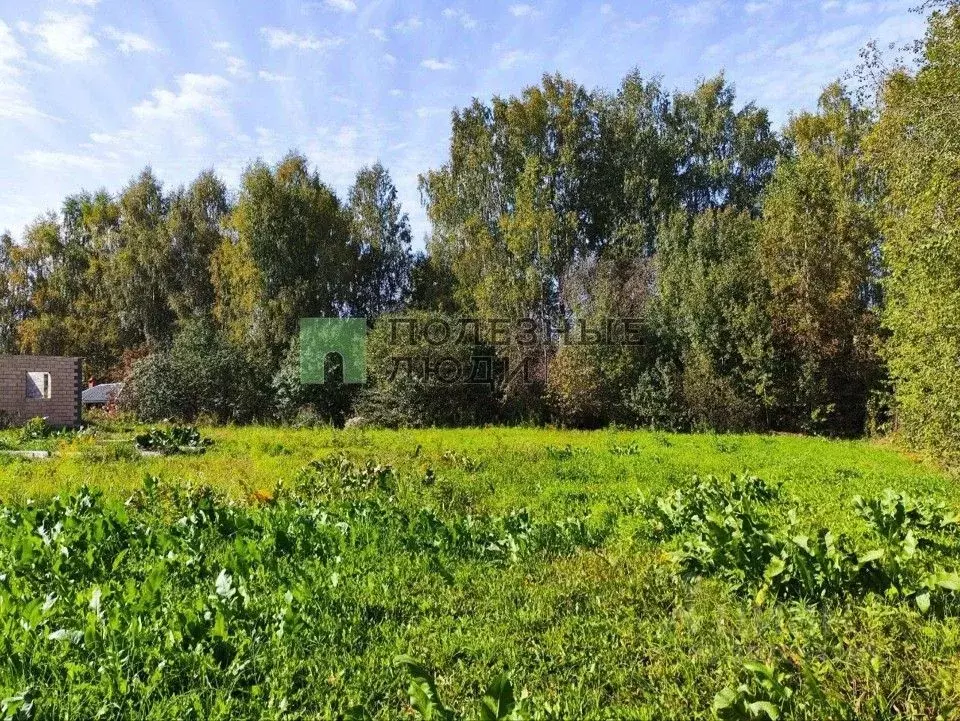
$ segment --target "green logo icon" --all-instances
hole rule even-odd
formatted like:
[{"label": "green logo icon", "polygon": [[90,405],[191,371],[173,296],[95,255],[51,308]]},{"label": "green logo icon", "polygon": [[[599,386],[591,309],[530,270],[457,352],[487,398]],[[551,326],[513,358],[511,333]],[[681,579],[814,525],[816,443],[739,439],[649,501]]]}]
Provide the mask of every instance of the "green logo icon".
[{"label": "green logo icon", "polygon": [[327,379],[328,360],[336,360],[337,355],[342,362],[344,384],[362,384],[366,382],[366,339],[367,327],[366,320],[361,318],[300,318],[300,368],[301,384],[323,384]]}]

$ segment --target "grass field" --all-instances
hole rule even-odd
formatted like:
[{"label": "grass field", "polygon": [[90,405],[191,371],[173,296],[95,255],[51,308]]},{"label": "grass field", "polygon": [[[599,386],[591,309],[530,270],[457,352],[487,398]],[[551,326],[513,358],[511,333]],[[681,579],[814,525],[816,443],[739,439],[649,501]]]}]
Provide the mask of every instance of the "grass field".
[{"label": "grass field", "polygon": [[[960,712],[960,602],[957,597],[956,481],[881,444],[779,436],[687,435],[607,431],[583,432],[499,428],[397,432],[276,429],[263,427],[201,429],[214,443],[204,454],[140,458],[130,442],[134,429],[116,427],[79,435],[22,442],[13,430],[0,434],[0,447],[51,449],[51,460],[0,459],[0,717],[17,718],[629,718],[956,718]],[[732,474],[757,476],[767,483],[725,480]],[[723,482],[695,484],[690,477],[711,474]],[[887,488],[910,495],[876,502]]]}]

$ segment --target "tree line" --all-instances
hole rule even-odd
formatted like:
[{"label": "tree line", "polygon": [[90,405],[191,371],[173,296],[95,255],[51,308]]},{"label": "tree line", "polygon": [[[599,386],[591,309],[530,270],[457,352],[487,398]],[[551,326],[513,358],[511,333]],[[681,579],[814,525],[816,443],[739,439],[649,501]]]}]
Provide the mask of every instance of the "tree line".
[{"label": "tree line", "polygon": [[[432,226],[424,253],[412,252],[410,225],[386,168],[361,168],[345,200],[324,184],[305,157],[294,153],[272,166],[255,161],[232,194],[211,170],[187,186],[165,190],[148,168],[119,193],[80,193],[28,227],[21,243],[0,240],[0,348],[9,352],[81,355],[97,378],[131,378],[144,415],[209,413],[238,419],[296,414],[305,407],[339,421],[353,413],[389,424],[547,421],[585,427],[609,424],[725,430],[776,430],[855,435],[895,425],[914,444],[950,455],[960,451],[960,104],[960,10],[951,2],[933,11],[913,69],[883,67],[878,57],[869,58],[860,76],[874,79],[867,101],[838,81],[825,89],[815,111],[795,113],[779,133],[762,107],[737,104],[733,87],[722,74],[679,92],[632,72],[615,91],[589,90],[571,79],[552,74],[515,97],[480,100],[453,112],[449,156],[443,165],[420,176],[420,191]],[[547,329],[624,317],[639,321],[641,344],[584,345],[556,341],[536,356],[538,382],[443,390],[422,376],[398,378],[383,370],[393,348],[384,335],[390,317],[530,318]],[[306,316],[359,316],[371,319],[371,382],[363,389],[300,386],[296,375],[298,318]],[[523,361],[521,346],[490,347],[483,340],[444,351],[468,356],[484,344],[492,354]],[[203,358],[220,358],[202,387],[190,385]],[[216,374],[228,374],[237,388],[225,398]],[[404,352],[422,355],[438,351],[421,344]]]}]

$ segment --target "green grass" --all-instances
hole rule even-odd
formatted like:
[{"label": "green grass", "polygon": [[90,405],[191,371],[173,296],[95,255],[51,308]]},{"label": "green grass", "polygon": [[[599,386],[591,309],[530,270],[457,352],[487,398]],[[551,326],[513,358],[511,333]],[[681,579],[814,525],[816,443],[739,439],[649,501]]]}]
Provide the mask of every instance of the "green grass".
[{"label": "green grass", "polygon": [[[489,682],[504,671],[527,697],[519,714],[539,718],[712,718],[714,698],[727,687],[744,700],[769,698],[790,718],[954,718],[960,711],[960,603],[946,590],[925,615],[905,596],[877,593],[770,598],[759,605],[726,576],[689,577],[674,554],[689,537],[659,536],[643,509],[652,500],[689,483],[690,476],[752,474],[779,485],[802,531],[826,527],[868,549],[871,530],[853,510],[853,496],[875,497],[888,487],[956,508],[957,482],[883,444],[783,436],[685,435],[610,431],[582,432],[498,428],[396,432],[246,428],[202,428],[215,443],[203,454],[140,459],[132,448],[133,428],[19,444],[15,432],[0,433],[0,446],[51,448],[55,457],[40,462],[0,456],[0,681],[1,715],[42,718],[338,718],[359,706],[375,718],[415,718],[407,691],[410,676],[392,660],[402,653],[420,659],[435,676],[441,700],[470,719]],[[920,570],[958,568],[955,538],[937,538]],[[303,474],[311,461],[344,456],[354,464],[347,474],[331,465]],[[748,662],[764,663],[787,691],[765,688],[764,674]],[[50,502],[55,493],[77,493],[86,485],[104,494]],[[396,473],[362,471],[365,461],[393,467]],[[146,475],[160,479],[158,490],[142,491]],[[59,521],[61,536],[44,542]]]}]

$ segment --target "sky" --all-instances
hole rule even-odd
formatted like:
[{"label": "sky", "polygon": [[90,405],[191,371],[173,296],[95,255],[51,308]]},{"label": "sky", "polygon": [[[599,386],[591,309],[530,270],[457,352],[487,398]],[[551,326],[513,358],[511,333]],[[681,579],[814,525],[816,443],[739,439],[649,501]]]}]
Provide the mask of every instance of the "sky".
[{"label": "sky", "polygon": [[25,226],[43,212],[57,209],[67,194],[104,187],[115,194],[148,164],[168,188],[187,183],[210,166],[235,190],[244,168],[257,157],[273,164],[292,148],[305,153],[325,181],[344,198],[358,169],[379,160],[390,170],[420,247],[429,227],[417,188],[417,175],[444,162],[449,147],[450,111],[477,98],[515,95],[547,72],[559,72],[591,88],[614,90],[633,68],[673,89],[689,89],[696,80],[723,71],[735,86],[739,103],[753,102],[768,108],[778,128],[792,111],[814,108],[821,88],[856,65],[858,51],[872,38],[883,44],[922,38],[925,20],[908,9],[918,0],[632,0],[181,0],[0,0],[0,227],[20,237]]}]

